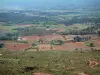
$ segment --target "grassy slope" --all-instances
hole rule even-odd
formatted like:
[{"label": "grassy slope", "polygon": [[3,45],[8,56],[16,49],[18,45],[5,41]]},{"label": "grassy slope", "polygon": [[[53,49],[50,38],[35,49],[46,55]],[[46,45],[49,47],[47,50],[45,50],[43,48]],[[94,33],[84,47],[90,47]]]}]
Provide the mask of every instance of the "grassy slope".
[{"label": "grassy slope", "polygon": [[[31,52],[19,51],[21,52],[15,51],[17,52],[13,51],[5,51],[2,49],[0,49],[2,56],[0,56],[0,75],[31,75],[32,72],[46,72],[51,73],[55,75],[75,75],[71,73],[78,72],[85,72],[89,74],[96,75],[100,75],[100,65],[99,65],[94,68],[93,69],[88,66],[88,64],[87,64],[90,59],[95,59],[99,61],[100,63],[100,52],[69,52],[53,51],[37,52]],[[25,73],[24,69],[26,66],[31,67],[35,67],[34,70],[30,71],[26,71]]]}]

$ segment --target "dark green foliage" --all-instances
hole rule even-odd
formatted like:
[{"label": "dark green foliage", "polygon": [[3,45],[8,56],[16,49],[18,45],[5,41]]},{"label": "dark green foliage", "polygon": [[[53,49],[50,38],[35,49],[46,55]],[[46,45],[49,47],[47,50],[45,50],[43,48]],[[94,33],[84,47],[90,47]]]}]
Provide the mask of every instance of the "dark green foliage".
[{"label": "dark green foliage", "polygon": [[16,41],[19,43],[23,43],[28,44],[28,41],[20,40],[22,41]]},{"label": "dark green foliage", "polygon": [[28,28],[24,28],[24,30],[20,31],[20,35],[24,36],[27,35],[25,36],[32,35],[37,35],[41,36],[42,35],[51,34],[57,32],[54,30],[48,30],[48,31],[44,29],[39,29],[32,27],[26,27]]},{"label": "dark green foliage", "polygon": [[94,47],[94,43],[90,43],[89,46],[90,47]]},{"label": "dark green foliage", "polygon": [[0,41],[0,48],[3,48],[4,47],[4,43],[1,43]]},{"label": "dark green foliage", "polygon": [[4,34],[0,36],[0,40],[17,40],[18,36],[18,33],[4,33]]},{"label": "dark green foliage", "polygon": [[38,45],[35,43],[32,44],[33,48],[34,47]]},{"label": "dark green foliage", "polygon": [[93,25],[95,26],[91,26],[80,31],[82,34],[98,34],[99,36],[99,31],[97,31],[100,27],[99,25]]},{"label": "dark green foliage", "polygon": [[74,37],[73,43],[74,42],[81,42],[88,41],[88,37],[81,37],[78,36]]},{"label": "dark green foliage", "polygon": [[97,31],[98,36],[100,36],[100,31]]},{"label": "dark green foliage", "polygon": [[[55,9],[55,12],[49,12],[41,11],[43,12],[39,11],[34,11],[30,10],[32,11],[17,11],[20,13],[8,12],[4,12],[0,13],[0,21],[9,24],[7,23],[12,24],[41,24],[39,23],[43,22],[42,24],[45,26],[49,24],[49,25],[53,25],[54,23],[54,25],[59,24],[65,24],[66,26],[69,25],[78,24],[76,23],[80,24],[84,24],[91,23],[96,24],[96,25],[100,23],[100,18],[99,14],[100,15],[99,11],[95,12],[96,11],[90,12],[92,11],[80,11],[82,12],[78,11],[72,11],[74,10],[70,11],[66,11],[60,10],[57,12]],[[26,15],[25,13],[32,14],[36,16]],[[61,11],[63,12],[60,12]],[[36,14],[33,14],[34,13]]]},{"label": "dark green foliage", "polygon": [[20,31],[25,29],[23,28],[15,28],[12,30],[15,30]]},{"label": "dark green foliage", "polygon": [[36,66],[32,67],[25,67],[24,70],[25,72],[30,71],[36,70],[40,69]]},{"label": "dark green foliage", "polygon": [[52,42],[50,42],[54,45],[63,45],[65,43],[61,40],[52,40]]}]

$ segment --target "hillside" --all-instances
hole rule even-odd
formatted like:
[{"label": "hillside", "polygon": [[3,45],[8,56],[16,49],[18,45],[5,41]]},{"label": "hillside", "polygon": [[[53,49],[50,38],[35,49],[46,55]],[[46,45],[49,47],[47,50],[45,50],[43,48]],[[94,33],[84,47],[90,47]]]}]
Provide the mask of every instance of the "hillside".
[{"label": "hillside", "polygon": [[[77,51],[71,52],[65,51],[63,52],[59,51],[55,51],[35,52],[18,51],[5,51],[2,49],[0,49],[0,75],[31,75],[36,72],[37,74],[37,72],[44,73],[49,73],[53,75],[74,75],[78,74],[81,75],[82,72],[82,74],[91,75],[100,75],[100,63],[98,64],[95,63],[99,63],[97,62],[100,62],[100,53],[99,52],[85,51],[87,52],[81,51],[82,52]],[[95,61],[94,65],[92,64],[90,64],[90,62],[94,62]]]},{"label": "hillside", "polygon": [[0,75],[100,75],[100,0],[1,0],[0,3]]}]

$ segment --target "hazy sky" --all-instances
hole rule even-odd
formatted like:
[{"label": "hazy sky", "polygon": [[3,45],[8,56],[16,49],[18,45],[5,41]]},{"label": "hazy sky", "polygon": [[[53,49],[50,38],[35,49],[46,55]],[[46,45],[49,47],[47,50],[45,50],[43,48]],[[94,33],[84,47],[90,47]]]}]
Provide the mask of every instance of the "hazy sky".
[{"label": "hazy sky", "polygon": [[21,5],[29,4],[27,5],[32,4],[34,5],[35,3],[35,5],[38,4],[36,5],[41,4],[56,4],[60,3],[58,4],[62,3],[60,4],[70,3],[74,3],[74,4],[86,1],[87,0],[1,0],[0,3],[0,5],[11,5],[9,4],[13,5],[16,4],[14,5],[19,5],[23,4]]},{"label": "hazy sky", "polygon": [[[23,6],[24,7],[35,7],[33,8],[38,7],[51,7],[59,5],[64,5],[73,4],[78,5],[91,4],[96,2],[96,3],[100,3],[100,1],[100,0],[0,0],[0,8],[7,7],[14,7],[18,8],[19,6],[19,8]],[[99,2],[98,2],[98,1],[99,1]]]},{"label": "hazy sky", "polygon": [[62,2],[66,3],[64,2],[69,3],[76,3],[74,4],[82,2],[80,3],[87,3],[89,1],[93,2],[94,1],[100,1],[98,0],[0,0],[0,4],[14,4],[12,3],[17,4],[29,4],[27,3],[31,4],[29,3],[33,4],[37,3],[36,4],[40,3],[38,4],[42,3],[40,4],[45,3],[61,3],[59,2],[64,3]]}]

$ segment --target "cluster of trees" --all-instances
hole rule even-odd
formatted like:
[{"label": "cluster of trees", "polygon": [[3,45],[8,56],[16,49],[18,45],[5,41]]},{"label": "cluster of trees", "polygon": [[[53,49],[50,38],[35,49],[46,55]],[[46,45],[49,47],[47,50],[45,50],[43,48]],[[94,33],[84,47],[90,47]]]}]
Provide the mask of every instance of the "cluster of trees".
[{"label": "cluster of trees", "polygon": [[2,42],[0,42],[0,48],[4,47],[4,43]]},{"label": "cluster of trees", "polygon": [[97,31],[98,36],[100,36],[100,30]]},{"label": "cluster of trees", "polygon": [[94,23],[96,24],[100,23],[100,18],[92,18],[86,17],[74,16],[76,17],[72,17],[72,19],[68,20],[63,20],[57,21],[57,23],[64,24],[67,26],[68,25],[76,24],[78,24],[76,23],[81,24]]},{"label": "cluster of trees", "polygon": [[21,43],[29,44],[28,43],[28,41],[22,40],[16,42]]},{"label": "cluster of trees", "polygon": [[[88,13],[84,12],[77,12],[73,11],[69,12],[70,11],[62,12],[55,12],[57,11],[53,12],[47,12],[43,11],[45,12],[39,12],[41,11],[36,12],[30,11],[31,12],[26,11],[24,12],[24,11],[19,13],[9,12],[4,12],[0,13],[0,22],[2,22],[12,24],[39,24],[41,22],[56,22],[56,24],[60,24],[59,23],[61,24],[70,25],[78,23],[80,24],[87,23],[93,23],[97,24],[100,23],[100,15],[99,17],[100,14],[95,13],[91,13],[91,16],[90,14],[89,16],[90,13],[86,12]],[[24,13],[28,13],[29,14],[26,14]],[[63,19],[60,18],[64,17],[63,18]],[[61,16],[62,15],[64,16]]]},{"label": "cluster of trees", "polygon": [[19,33],[21,33],[19,34],[24,36],[33,35],[37,35],[42,36],[40,35],[50,34],[56,32],[55,30],[49,30],[39,29],[32,27],[26,27],[26,29],[25,27],[23,31],[22,29]]},{"label": "cluster of trees", "polygon": [[53,45],[63,45],[65,43],[61,40],[52,40],[50,43]]},{"label": "cluster of trees", "polygon": [[36,22],[45,21],[50,21],[49,18],[40,16],[34,16],[26,15],[22,13],[18,13],[8,12],[3,13],[5,12],[1,13],[0,14],[0,22],[4,22],[12,24],[29,24],[30,22],[30,24],[34,23],[34,19]]},{"label": "cluster of trees", "polygon": [[67,31],[63,32],[61,32],[58,34],[65,35],[71,34],[74,35],[79,35],[92,34],[98,34],[96,35],[100,36],[100,26],[98,25],[93,25],[95,26],[91,26],[87,28],[80,30],[72,30],[65,32]]},{"label": "cluster of trees", "polygon": [[87,37],[83,37],[78,36],[74,37],[74,40],[72,41],[76,42],[80,42],[89,40],[89,38]]},{"label": "cluster of trees", "polygon": [[18,36],[18,33],[5,33],[0,36],[0,40],[17,40]]}]

